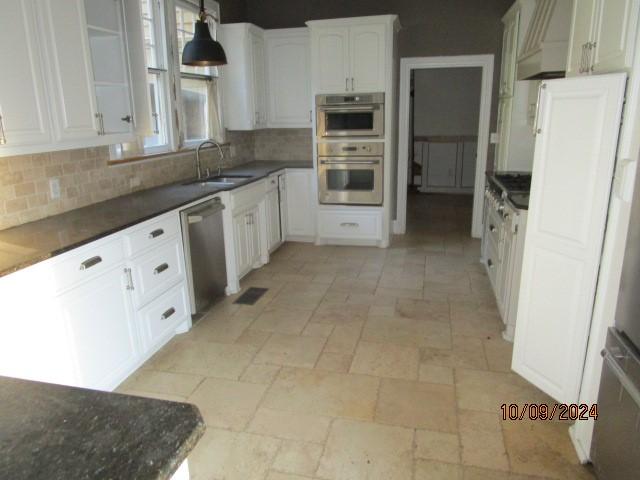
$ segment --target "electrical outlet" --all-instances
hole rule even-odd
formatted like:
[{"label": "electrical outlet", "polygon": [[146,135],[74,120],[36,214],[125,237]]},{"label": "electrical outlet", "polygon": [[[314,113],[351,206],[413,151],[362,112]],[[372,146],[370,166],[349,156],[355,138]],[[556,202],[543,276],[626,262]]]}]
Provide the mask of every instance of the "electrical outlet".
[{"label": "electrical outlet", "polygon": [[61,195],[61,191],[60,182],[59,178],[51,178],[49,181],[50,197],[52,200],[57,199],[59,199]]},{"label": "electrical outlet", "polygon": [[230,157],[235,157],[236,153],[236,149],[234,145],[230,145],[229,147],[229,151]]}]

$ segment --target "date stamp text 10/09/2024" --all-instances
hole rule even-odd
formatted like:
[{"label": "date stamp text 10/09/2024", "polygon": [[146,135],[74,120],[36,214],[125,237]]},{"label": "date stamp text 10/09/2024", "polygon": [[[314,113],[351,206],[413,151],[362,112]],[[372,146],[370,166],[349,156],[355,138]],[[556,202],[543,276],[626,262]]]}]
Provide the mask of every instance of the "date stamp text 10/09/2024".
[{"label": "date stamp text 10/09/2024", "polygon": [[524,420],[544,420],[549,421],[558,420],[562,421],[597,420],[598,414],[598,404],[554,404],[550,405],[543,403],[526,403],[522,405],[514,404],[502,404],[500,408],[503,420],[521,421]]}]

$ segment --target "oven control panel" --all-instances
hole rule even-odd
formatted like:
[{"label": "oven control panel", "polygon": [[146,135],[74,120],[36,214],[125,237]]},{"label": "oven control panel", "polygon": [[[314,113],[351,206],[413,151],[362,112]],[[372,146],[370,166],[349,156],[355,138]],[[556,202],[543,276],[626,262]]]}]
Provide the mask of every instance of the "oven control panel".
[{"label": "oven control panel", "polygon": [[329,156],[333,157],[338,156],[384,156],[384,142],[340,142],[338,143],[318,143],[318,157],[324,157]]}]

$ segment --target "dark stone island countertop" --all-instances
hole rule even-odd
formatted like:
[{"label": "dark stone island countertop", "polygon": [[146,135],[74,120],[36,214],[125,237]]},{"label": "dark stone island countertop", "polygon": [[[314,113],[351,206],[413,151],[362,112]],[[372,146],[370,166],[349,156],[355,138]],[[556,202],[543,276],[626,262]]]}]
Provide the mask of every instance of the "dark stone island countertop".
[{"label": "dark stone island countertop", "polygon": [[194,405],[4,377],[0,377],[0,479],[24,480],[169,479],[186,458],[204,433],[205,425],[198,409]]},{"label": "dark stone island countertop", "polygon": [[201,186],[200,184],[184,185],[185,180],[175,183],[133,193],[43,219],[0,231],[0,276],[8,274],[121,230],[221,191],[238,188],[263,178],[279,170],[286,168],[313,168],[312,161],[255,161],[224,170],[224,174],[252,175],[249,179],[229,187],[222,187],[214,185]]}]

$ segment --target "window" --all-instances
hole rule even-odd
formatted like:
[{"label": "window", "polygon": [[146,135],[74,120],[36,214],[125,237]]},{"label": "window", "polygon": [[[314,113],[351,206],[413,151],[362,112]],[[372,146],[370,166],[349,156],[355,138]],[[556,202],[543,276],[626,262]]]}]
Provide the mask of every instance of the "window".
[{"label": "window", "polygon": [[[144,56],[151,113],[151,128],[153,134],[131,143],[111,146],[111,159],[116,162],[132,157],[174,151],[195,146],[204,139],[212,138],[223,142],[223,133],[218,106],[217,77],[217,67],[194,67],[181,65],[181,58],[184,45],[193,38],[194,25],[198,18],[199,9],[196,0],[132,0],[139,2],[142,25]],[[205,0],[206,11],[219,18],[218,4],[211,0]],[[209,27],[214,38],[216,30],[215,22],[210,19]]]},{"label": "window", "polygon": [[[181,57],[185,44],[193,38],[194,32],[194,25],[198,18],[198,8],[194,5],[185,2],[177,1],[175,8],[177,48],[179,57],[180,73],[181,121],[181,135],[185,146],[194,145],[207,138],[217,137],[212,130],[214,123],[212,117],[217,101],[215,90],[215,82],[217,82],[217,69],[208,67],[198,67],[182,65]],[[215,22],[209,23],[213,38],[215,38]]]}]

